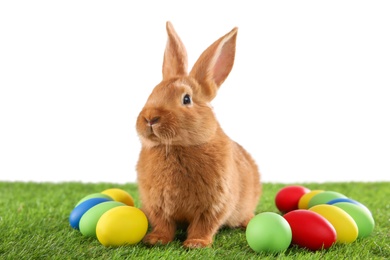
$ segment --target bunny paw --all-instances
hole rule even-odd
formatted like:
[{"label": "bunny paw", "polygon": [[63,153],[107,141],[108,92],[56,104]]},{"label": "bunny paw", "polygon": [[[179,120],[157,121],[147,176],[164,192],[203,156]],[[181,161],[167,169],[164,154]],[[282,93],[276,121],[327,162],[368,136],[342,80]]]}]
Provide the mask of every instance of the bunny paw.
[{"label": "bunny paw", "polygon": [[204,239],[188,239],[184,241],[183,246],[187,248],[193,249],[198,248],[210,247],[212,242],[213,241],[211,241]]},{"label": "bunny paw", "polygon": [[165,245],[172,241],[170,238],[161,234],[157,234],[151,233],[144,237],[143,242],[148,245],[159,245],[157,244]]}]

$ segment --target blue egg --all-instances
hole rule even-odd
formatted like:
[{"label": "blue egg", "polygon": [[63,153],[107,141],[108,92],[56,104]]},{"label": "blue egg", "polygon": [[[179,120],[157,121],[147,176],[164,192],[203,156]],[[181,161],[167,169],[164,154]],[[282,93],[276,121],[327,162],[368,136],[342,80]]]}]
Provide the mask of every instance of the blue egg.
[{"label": "blue egg", "polygon": [[96,205],[102,203],[102,202],[111,201],[110,199],[106,198],[93,198],[86,200],[81,203],[74,208],[71,213],[69,217],[69,221],[72,228],[79,230],[79,223],[81,218],[84,214],[86,212],[91,208]]},{"label": "blue egg", "polygon": [[327,204],[332,205],[336,203],[345,202],[354,204],[360,206],[370,213],[371,214],[372,214],[368,208],[363,204],[357,201],[347,198],[337,198],[332,200],[328,202],[327,203]]}]

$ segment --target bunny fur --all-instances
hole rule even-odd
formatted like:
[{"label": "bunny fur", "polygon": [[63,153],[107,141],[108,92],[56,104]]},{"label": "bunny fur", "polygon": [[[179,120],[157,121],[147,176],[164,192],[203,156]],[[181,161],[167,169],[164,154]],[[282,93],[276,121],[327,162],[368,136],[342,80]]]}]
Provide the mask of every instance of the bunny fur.
[{"label": "bunny fur", "polygon": [[137,119],[136,127],[142,146],[137,165],[137,175],[142,208],[146,215],[152,228],[143,241],[148,245],[166,244],[174,240],[178,225],[185,223],[187,227],[187,237],[183,244],[186,248],[197,248],[210,246],[217,231],[223,226],[245,228],[253,216],[261,194],[260,176],[257,165],[248,152],[224,133],[214,114],[210,103],[216,95],[217,91],[228,75],[233,67],[236,45],[237,27],[218,39],[203,52],[188,74],[187,69],[187,52],[182,42],[169,21],[166,25],[168,36],[163,63],[163,79],[153,90]]}]

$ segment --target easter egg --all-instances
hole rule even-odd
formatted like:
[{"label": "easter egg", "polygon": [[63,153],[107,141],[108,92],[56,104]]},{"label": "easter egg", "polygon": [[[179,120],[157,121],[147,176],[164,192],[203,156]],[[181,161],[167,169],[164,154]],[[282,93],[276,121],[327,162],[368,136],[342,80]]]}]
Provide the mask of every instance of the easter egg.
[{"label": "easter egg", "polygon": [[308,204],[312,197],[319,193],[324,192],[324,190],[311,190],[311,191],[303,195],[300,199],[298,203],[298,208],[301,209],[307,209],[309,208]]},{"label": "easter egg", "polygon": [[125,204],[121,202],[113,201],[108,201],[96,205],[91,208],[86,212],[84,213],[79,222],[79,229],[81,233],[85,236],[94,237],[96,237],[96,226],[98,221],[103,214],[110,209],[111,209],[118,206],[124,206]]},{"label": "easter egg", "polygon": [[298,209],[298,205],[299,201],[302,196],[311,191],[307,188],[302,186],[296,185],[292,185],[294,186],[287,186],[283,188],[278,191],[275,197],[275,203],[277,208],[283,213],[285,213],[293,210]]},{"label": "easter egg", "polygon": [[369,236],[372,232],[374,228],[375,224],[375,222],[373,218],[371,213],[369,212],[364,208],[356,204],[345,202],[340,202],[333,204],[333,205],[340,208],[349,214],[354,220],[358,228],[358,238],[363,238]]},{"label": "easter egg", "polygon": [[336,241],[337,236],[336,231],[330,222],[325,218],[319,214],[315,212],[307,210],[300,209],[291,211],[283,216],[286,219],[290,226],[292,231],[292,243],[305,248],[315,251],[315,250],[326,249],[332,246]]},{"label": "easter egg", "polygon": [[313,196],[310,200],[308,204],[308,208],[310,208],[316,205],[325,204],[330,201],[334,199],[341,198],[346,198],[346,196],[340,193],[333,191],[323,191],[325,192],[321,192]]},{"label": "easter egg", "polygon": [[84,197],[80,200],[79,201],[76,205],[77,206],[84,201],[85,201],[92,198],[105,198],[110,200],[114,200],[111,197],[105,194],[99,193],[92,193],[94,194],[90,194]]},{"label": "easter egg", "polygon": [[130,206],[119,206],[111,209],[106,212],[102,215],[97,223],[96,228],[96,235],[100,243],[105,246],[120,246],[130,244],[135,244],[141,241],[145,235],[147,231],[148,227],[148,223],[147,219],[145,215],[140,209]]},{"label": "easter egg", "polygon": [[246,231],[246,238],[249,245],[255,252],[270,252],[274,253],[283,251],[287,249],[291,243],[292,236],[291,229],[287,221],[281,216],[275,213],[271,212],[264,212],[257,215],[250,220],[247,226]]},{"label": "easter egg", "polygon": [[107,189],[101,192],[101,193],[109,196],[114,199],[113,200],[121,202],[129,206],[134,206],[134,201],[131,195],[125,191],[121,189],[117,188],[110,188],[112,189]]},{"label": "easter egg", "polygon": [[372,214],[368,208],[363,204],[357,201],[353,200],[349,198],[336,198],[338,199],[334,199],[328,202],[327,203],[327,204],[332,205],[339,202],[345,202],[352,203],[358,205],[362,207],[370,214]]},{"label": "easter egg", "polygon": [[69,221],[72,228],[77,229],[79,229],[79,222],[84,213],[94,206],[100,203],[102,203],[110,200],[106,198],[91,198],[81,203],[73,209],[69,217]]},{"label": "easter egg", "polygon": [[311,207],[309,210],[317,213],[321,215],[327,219],[332,225],[335,229],[337,234],[337,242],[342,243],[352,243],[357,239],[358,235],[358,228],[354,220],[350,215],[340,208],[333,205],[323,204],[322,204]]}]

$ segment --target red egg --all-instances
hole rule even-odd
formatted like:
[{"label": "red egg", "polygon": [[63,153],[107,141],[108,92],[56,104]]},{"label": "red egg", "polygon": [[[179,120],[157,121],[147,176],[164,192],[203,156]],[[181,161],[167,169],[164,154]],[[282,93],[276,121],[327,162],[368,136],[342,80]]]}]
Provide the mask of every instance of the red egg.
[{"label": "red egg", "polygon": [[298,204],[301,197],[305,194],[311,191],[307,188],[306,187],[297,185],[293,186],[287,186],[279,190],[277,194],[276,193],[275,202],[276,206],[282,213],[286,213],[290,211],[298,209]]},{"label": "red egg", "polygon": [[336,230],[328,220],[319,214],[315,212],[307,210],[299,209],[300,210],[295,210],[288,213],[283,216],[286,219],[290,226],[292,231],[292,243],[297,245],[314,251],[322,249],[326,249],[332,246],[336,242],[337,236]]}]

